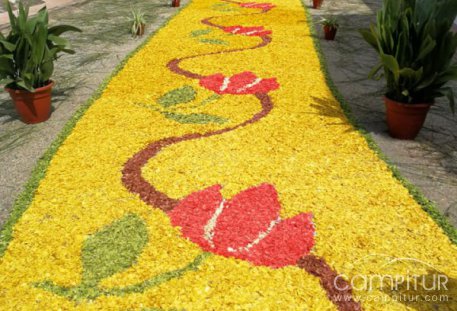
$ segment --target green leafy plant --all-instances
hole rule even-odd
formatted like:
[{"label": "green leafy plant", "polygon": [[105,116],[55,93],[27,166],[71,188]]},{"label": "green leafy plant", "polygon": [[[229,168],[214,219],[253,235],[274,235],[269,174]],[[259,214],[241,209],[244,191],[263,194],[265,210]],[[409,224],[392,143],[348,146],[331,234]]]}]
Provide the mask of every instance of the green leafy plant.
[{"label": "green leafy plant", "polygon": [[130,29],[131,33],[134,37],[140,35],[142,35],[146,22],[144,17],[145,13],[140,9],[136,8],[132,8],[131,12],[132,16],[130,17],[131,27]]},{"label": "green leafy plant", "polygon": [[319,22],[320,25],[326,26],[330,28],[337,29],[339,28],[339,24],[336,18],[337,17],[329,16],[331,17],[322,18]]},{"label": "green leafy plant", "polygon": [[[380,54],[380,63],[374,67],[370,73],[370,77],[380,78],[384,76],[387,83],[387,97],[395,101],[409,104],[422,103],[434,103],[435,98],[447,96],[452,110],[454,112],[454,95],[452,89],[445,85],[451,80],[457,80],[457,64],[450,64],[457,48],[457,35],[450,31],[457,14],[457,6],[455,0],[384,0],[382,8],[377,15],[377,23],[368,29],[361,30],[362,37]],[[377,74],[383,68],[383,74]]]},{"label": "green leafy plant", "polygon": [[82,32],[81,30],[75,27],[67,25],[48,26],[48,13],[46,7],[42,8],[34,17],[28,17],[28,7],[19,2],[17,17],[13,12],[11,5],[8,1],[6,4],[9,17],[11,30],[6,37],[0,32],[0,83],[9,88],[26,90],[32,92],[37,88],[42,87],[48,84],[53,73],[54,69],[54,62],[58,57],[61,52],[72,54],[76,53],[70,47],[69,41],[59,36],[65,32],[70,31]]}]

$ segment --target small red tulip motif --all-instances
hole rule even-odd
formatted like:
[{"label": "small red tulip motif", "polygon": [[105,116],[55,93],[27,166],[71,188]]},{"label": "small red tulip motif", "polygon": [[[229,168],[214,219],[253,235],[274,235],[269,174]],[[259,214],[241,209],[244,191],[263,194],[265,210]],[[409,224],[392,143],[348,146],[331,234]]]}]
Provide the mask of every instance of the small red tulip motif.
[{"label": "small red tulip motif", "polygon": [[204,77],[205,78],[200,79],[200,85],[219,94],[230,94],[234,95],[253,94],[266,93],[279,88],[279,85],[275,78],[271,78],[263,79],[258,77],[252,72],[247,71],[228,77],[227,77],[220,73]]},{"label": "small red tulip motif", "polygon": [[240,3],[239,5],[242,7],[248,8],[261,9],[265,12],[270,10],[276,7],[274,4],[268,3],[262,3],[251,2],[247,3]]},{"label": "small red tulip motif", "polygon": [[237,25],[236,26],[232,26],[224,27],[223,30],[228,33],[240,35],[251,36],[257,36],[262,37],[264,36],[269,35],[273,32],[271,30],[267,30],[262,26],[254,26],[248,27]]}]

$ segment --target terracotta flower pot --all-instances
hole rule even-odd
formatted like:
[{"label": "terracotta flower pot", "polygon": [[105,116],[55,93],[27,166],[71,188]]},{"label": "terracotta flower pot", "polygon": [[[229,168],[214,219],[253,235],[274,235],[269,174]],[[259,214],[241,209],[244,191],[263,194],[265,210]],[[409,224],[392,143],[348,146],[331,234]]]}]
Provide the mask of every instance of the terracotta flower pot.
[{"label": "terracotta flower pot", "polygon": [[7,88],[6,89],[9,93],[15,105],[16,110],[24,123],[31,124],[43,122],[47,120],[50,116],[51,112],[51,94],[54,83],[55,82],[51,81],[45,86],[40,88],[36,88],[35,92],[31,92],[24,90],[19,90]]},{"label": "terracotta flower pot", "polygon": [[172,0],[172,7],[179,7],[180,5],[180,0]]},{"label": "terracotta flower pot", "polygon": [[140,24],[140,25],[137,31],[136,35],[139,36],[143,36],[145,29],[145,24]]},{"label": "terracotta flower pot", "polygon": [[386,117],[390,135],[395,138],[402,139],[414,139],[420,131],[423,125],[429,110],[432,104],[406,104],[397,102],[386,97],[384,98],[386,109]]},{"label": "terracotta flower pot", "polygon": [[321,7],[323,0],[313,0],[313,8],[315,9],[319,9]]},{"label": "terracotta flower pot", "polygon": [[335,38],[337,32],[337,28],[330,26],[326,26],[328,25],[324,26],[324,36],[326,40],[331,40],[332,42]]}]

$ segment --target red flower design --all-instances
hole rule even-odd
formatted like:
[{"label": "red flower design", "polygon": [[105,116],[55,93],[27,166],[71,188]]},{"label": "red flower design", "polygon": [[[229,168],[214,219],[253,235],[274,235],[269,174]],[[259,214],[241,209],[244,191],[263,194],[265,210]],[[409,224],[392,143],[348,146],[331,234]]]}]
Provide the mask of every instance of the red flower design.
[{"label": "red flower design", "polygon": [[268,3],[262,3],[250,2],[248,3],[242,3],[238,4],[242,7],[249,8],[261,9],[266,12],[276,7],[274,4]]},{"label": "red flower design", "polygon": [[272,34],[271,30],[267,30],[262,26],[258,26],[246,27],[238,25],[237,26],[233,26],[225,27],[222,29],[226,32],[234,34],[249,36],[260,36],[260,37]]},{"label": "red flower design", "polygon": [[279,88],[279,84],[277,83],[276,78],[263,79],[259,78],[252,72],[243,72],[230,77],[226,77],[220,73],[204,77],[205,78],[200,79],[200,85],[219,94],[234,94],[236,95],[247,94],[269,93],[268,92]]},{"label": "red flower design", "polygon": [[254,264],[276,268],[296,264],[299,259],[310,252],[314,244],[314,227],[312,221],[312,213],[303,213],[288,219],[281,219],[279,215],[280,205],[275,187],[269,184],[263,184],[256,187],[250,188],[238,194],[229,200],[224,200],[220,192],[222,186],[216,185],[201,191],[191,194],[182,200],[169,214],[172,225],[181,227],[182,234],[193,242],[199,245],[203,250],[227,257],[232,257],[248,261]]}]

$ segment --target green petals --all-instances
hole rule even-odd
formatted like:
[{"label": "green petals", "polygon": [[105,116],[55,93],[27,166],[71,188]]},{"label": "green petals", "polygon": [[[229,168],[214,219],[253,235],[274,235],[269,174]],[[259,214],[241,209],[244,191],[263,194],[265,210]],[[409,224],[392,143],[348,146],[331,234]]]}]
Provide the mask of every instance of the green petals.
[{"label": "green petals", "polygon": [[83,276],[83,283],[95,285],[103,279],[111,276],[128,268],[134,264],[141,253],[148,240],[148,235],[146,226],[143,220],[134,214],[128,214],[127,216],[115,222],[87,238],[83,245],[82,254]]},{"label": "green petals", "polygon": [[205,124],[214,123],[221,124],[227,122],[227,119],[225,118],[213,115],[199,113],[183,114],[168,112],[163,112],[163,115],[167,118],[183,124]]},{"label": "green petals", "polygon": [[208,34],[212,32],[212,29],[208,28],[209,29],[202,29],[191,31],[191,35],[192,37],[196,37]]},{"label": "green petals", "polygon": [[196,96],[196,92],[193,88],[193,87],[187,85],[180,88],[175,89],[167,93],[157,100],[157,103],[166,108],[176,105],[190,102],[194,100]]},{"label": "green petals", "polygon": [[229,45],[229,43],[223,40],[217,39],[200,39],[199,41],[203,43],[218,45]]}]

